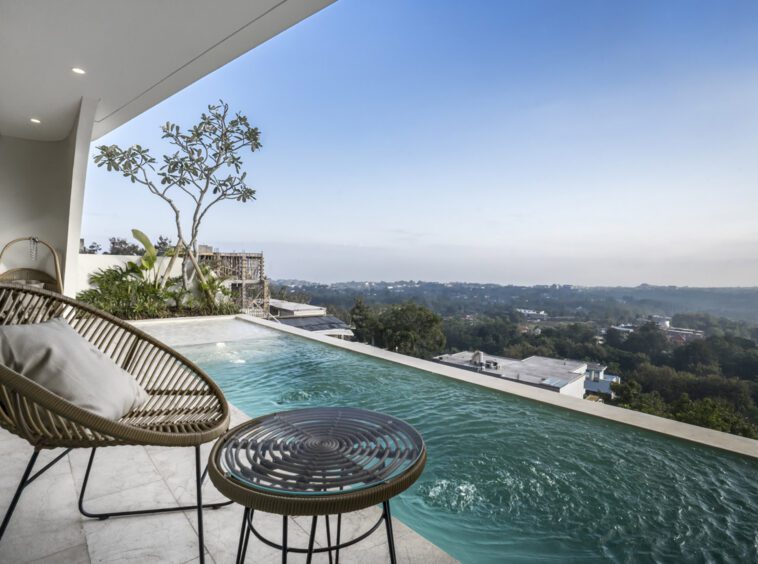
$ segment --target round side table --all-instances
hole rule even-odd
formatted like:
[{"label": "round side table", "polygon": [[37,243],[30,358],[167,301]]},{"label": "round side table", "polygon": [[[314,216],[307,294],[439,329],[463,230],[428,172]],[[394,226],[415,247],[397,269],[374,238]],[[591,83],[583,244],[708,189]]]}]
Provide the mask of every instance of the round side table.
[{"label": "round side table", "polygon": [[[395,564],[396,559],[389,500],[412,485],[422,472],[426,461],[426,450],[422,437],[413,427],[399,419],[376,412],[353,408],[309,408],[270,414],[241,424],[219,439],[212,450],[208,467],[211,480],[219,491],[245,508],[243,516],[236,562],[244,562],[251,531],[261,542],[282,551],[282,561],[286,563],[288,553],[306,554],[309,564],[313,554],[327,552],[331,564],[333,551],[339,563],[339,550],[358,543],[385,524],[391,563]],[[359,510],[382,503],[383,510],[380,519],[366,532],[344,543],[340,539],[342,514]],[[283,515],[281,545],[265,537],[254,527],[253,518],[255,510]],[[308,547],[290,547],[287,542],[288,516],[312,516]],[[318,516],[324,516],[328,546],[315,548],[314,543]],[[329,515],[337,515],[336,543],[332,545]]]}]

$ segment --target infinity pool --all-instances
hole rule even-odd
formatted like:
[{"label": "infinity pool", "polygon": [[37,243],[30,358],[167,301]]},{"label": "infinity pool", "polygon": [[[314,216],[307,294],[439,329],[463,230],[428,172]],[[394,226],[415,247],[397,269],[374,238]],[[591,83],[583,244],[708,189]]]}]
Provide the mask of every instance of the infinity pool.
[{"label": "infinity pool", "polygon": [[427,468],[416,485],[393,501],[395,516],[464,563],[515,562],[758,562],[758,465],[755,460],[560,409],[258,327],[253,339],[178,348],[215,378],[231,402],[253,417],[277,410],[311,406],[356,406],[389,413],[412,423],[425,437],[429,456]]}]

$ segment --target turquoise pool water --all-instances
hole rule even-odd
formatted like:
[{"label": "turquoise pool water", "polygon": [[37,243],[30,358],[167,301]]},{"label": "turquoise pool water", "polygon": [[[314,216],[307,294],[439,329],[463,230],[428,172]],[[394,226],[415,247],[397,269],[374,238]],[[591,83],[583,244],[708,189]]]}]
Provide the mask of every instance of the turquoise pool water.
[{"label": "turquoise pool water", "polygon": [[262,331],[256,339],[179,348],[213,376],[232,402],[252,417],[283,409],[311,406],[354,406],[387,412],[411,423],[424,435],[430,456],[426,470],[414,487],[393,501],[394,515],[464,563],[515,562],[758,562],[758,465],[754,460],[533,402],[272,331]]}]

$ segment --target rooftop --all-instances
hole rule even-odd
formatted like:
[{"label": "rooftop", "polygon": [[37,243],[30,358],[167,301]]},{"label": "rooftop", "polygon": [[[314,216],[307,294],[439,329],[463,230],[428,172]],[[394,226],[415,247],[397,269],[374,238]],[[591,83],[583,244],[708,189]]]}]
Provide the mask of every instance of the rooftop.
[{"label": "rooftop", "polygon": [[534,356],[521,360],[489,355],[480,351],[474,352],[464,351],[458,353],[436,356],[435,360],[443,363],[479,371],[483,373],[538,386],[560,389],[584,377],[584,373],[587,368],[587,363],[573,360],[563,360]]},{"label": "rooftop", "polygon": [[322,315],[326,313],[326,308],[314,305],[288,301],[277,299],[270,299],[269,302],[270,307],[273,307],[279,310],[290,312],[294,315],[298,316],[313,315]]}]

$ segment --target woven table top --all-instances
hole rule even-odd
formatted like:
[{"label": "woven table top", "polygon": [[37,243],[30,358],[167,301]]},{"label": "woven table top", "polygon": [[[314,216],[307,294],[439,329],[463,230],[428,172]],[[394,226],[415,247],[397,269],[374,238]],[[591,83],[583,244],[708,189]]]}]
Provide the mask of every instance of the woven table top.
[{"label": "woven table top", "polygon": [[305,496],[344,495],[387,484],[400,479],[410,470],[415,470],[426,453],[422,437],[412,426],[396,418],[376,412],[353,408],[310,408],[277,413],[255,419],[234,429],[221,439],[224,444],[215,450],[215,462],[226,477],[251,490],[289,496]]}]

